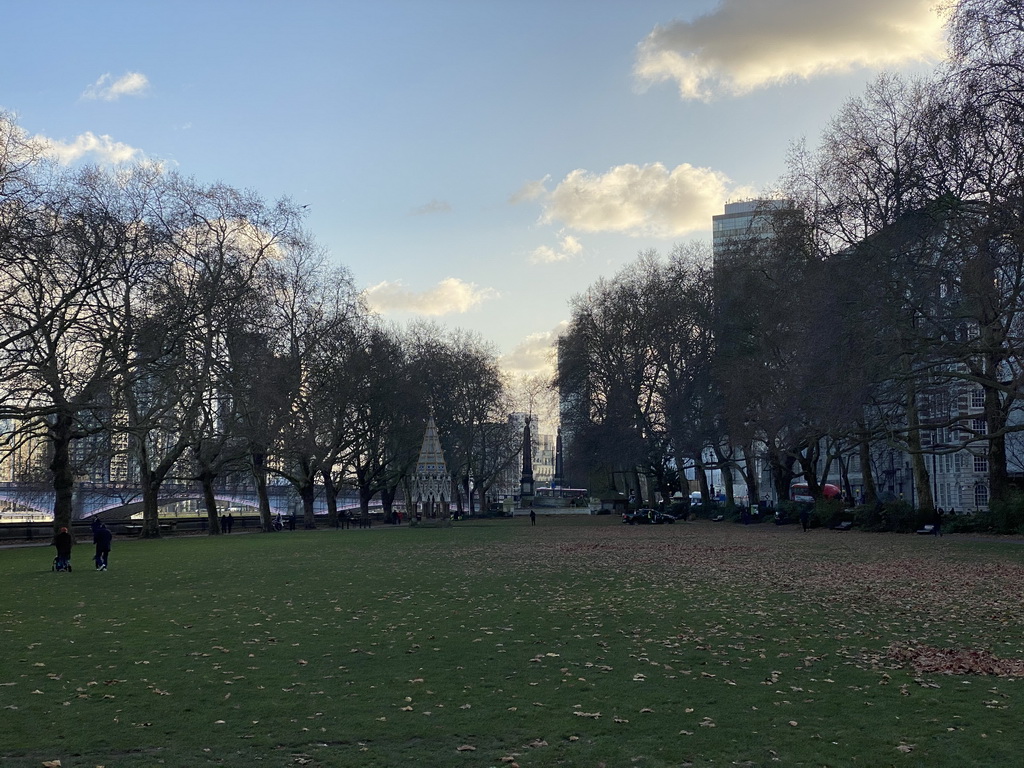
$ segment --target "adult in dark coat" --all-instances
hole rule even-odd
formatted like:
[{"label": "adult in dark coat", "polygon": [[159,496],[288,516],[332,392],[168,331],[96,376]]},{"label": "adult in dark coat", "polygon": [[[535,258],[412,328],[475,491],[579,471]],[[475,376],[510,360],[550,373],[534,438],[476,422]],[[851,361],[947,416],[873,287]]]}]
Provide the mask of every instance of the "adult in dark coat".
[{"label": "adult in dark coat", "polygon": [[112,532],[101,522],[94,535],[94,540],[96,551],[94,558],[97,570],[106,571],[107,567],[112,538]]},{"label": "adult in dark coat", "polygon": [[71,567],[70,559],[73,544],[73,540],[67,528],[63,526],[55,536],[53,543],[56,549],[57,555],[57,561],[56,566],[58,569],[70,571]]}]

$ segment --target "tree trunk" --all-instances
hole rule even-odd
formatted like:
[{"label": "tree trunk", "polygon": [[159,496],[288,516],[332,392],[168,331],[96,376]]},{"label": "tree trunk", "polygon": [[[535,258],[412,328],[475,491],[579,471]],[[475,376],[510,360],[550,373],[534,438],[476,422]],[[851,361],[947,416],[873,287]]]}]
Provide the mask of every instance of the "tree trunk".
[{"label": "tree trunk", "polygon": [[996,388],[986,387],[984,391],[985,403],[985,417],[988,436],[988,467],[990,499],[989,503],[1005,500],[1011,489],[1007,467],[1006,442],[1004,430],[1006,420],[1001,394]]},{"label": "tree trunk", "polygon": [[757,473],[757,464],[752,445],[746,442],[742,447],[744,465],[742,473],[747,487],[748,499],[750,504],[756,504],[760,501],[759,480]]},{"label": "tree trunk", "polygon": [[54,531],[55,535],[63,527],[71,528],[73,508],[74,474],[71,463],[70,448],[72,437],[73,418],[70,414],[59,413],[50,430],[50,439],[53,453],[50,465],[55,498],[54,505]]},{"label": "tree trunk", "polygon": [[481,484],[478,489],[479,491],[479,509],[482,515],[487,509],[487,504],[486,500],[487,488]]},{"label": "tree trunk", "polygon": [[868,438],[866,428],[862,433],[858,445],[862,479],[862,486],[863,503],[869,505],[873,505],[877,503],[878,499],[877,489],[874,481],[871,461],[870,444]]},{"label": "tree trunk", "polygon": [[160,483],[152,472],[147,470],[143,467],[140,472],[140,478],[143,496],[143,520],[141,534],[141,538],[159,538],[161,534],[159,522],[159,495]]},{"label": "tree trunk", "polygon": [[326,467],[321,472],[323,479],[326,507],[328,511],[328,527],[338,527],[337,489],[332,476],[330,468]]},{"label": "tree trunk", "polygon": [[209,472],[202,472],[199,477],[203,494],[204,502],[207,513],[208,531],[208,535],[220,535],[221,531],[219,522],[218,509],[213,485],[214,475]]},{"label": "tree trunk", "polygon": [[369,516],[370,501],[371,503],[374,493],[367,482],[360,482],[359,489],[359,494],[360,514],[366,520]]},{"label": "tree trunk", "polygon": [[315,486],[311,479],[305,479],[298,488],[303,507],[304,529],[311,530],[316,528],[316,524],[314,512]]},{"label": "tree trunk", "polygon": [[794,477],[793,466],[796,460],[794,456],[790,454],[781,457],[778,450],[774,445],[768,445],[767,454],[773,482],[777,498],[781,501],[789,501],[790,489]]},{"label": "tree trunk", "polygon": [[636,502],[638,507],[644,507],[646,505],[643,493],[643,487],[641,483],[638,469],[632,466],[630,474],[631,482],[636,494]]},{"label": "tree trunk", "polygon": [[397,488],[396,486],[381,488],[381,501],[385,516],[388,519],[392,519],[394,512],[394,500],[396,496]]},{"label": "tree trunk", "polygon": [[253,477],[256,489],[262,532],[273,532],[273,523],[267,488],[266,454],[255,450],[251,455],[251,464]]},{"label": "tree trunk", "polygon": [[[796,457],[801,467],[804,479],[808,487],[808,495],[816,499],[821,498],[822,494],[821,487],[818,480],[817,469],[819,454],[819,447],[817,441],[813,441],[807,448],[798,452]],[[789,493],[787,488],[787,500],[789,497]]]},{"label": "tree trunk", "polygon": [[908,424],[907,443],[910,455],[914,488],[916,495],[914,500],[916,508],[928,511],[934,510],[930,478],[922,451],[920,422],[917,404],[917,389],[912,380],[908,383],[907,402],[907,420]]},{"label": "tree trunk", "polygon": [[703,504],[706,505],[711,501],[711,494],[707,478],[705,466],[701,458],[694,458],[695,472],[695,476],[697,480]]},{"label": "tree trunk", "polygon": [[723,453],[719,446],[715,445],[715,454],[718,459],[719,472],[721,472],[723,489],[725,492],[725,506],[731,509],[736,506],[736,496],[734,488],[732,486],[733,477],[732,470],[732,460]]}]

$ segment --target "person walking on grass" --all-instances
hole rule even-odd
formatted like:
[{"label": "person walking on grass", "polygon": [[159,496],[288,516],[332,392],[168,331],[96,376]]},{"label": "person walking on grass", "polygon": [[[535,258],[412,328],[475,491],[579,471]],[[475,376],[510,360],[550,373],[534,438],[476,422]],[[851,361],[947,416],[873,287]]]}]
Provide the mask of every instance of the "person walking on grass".
[{"label": "person walking on grass", "polygon": [[106,526],[101,521],[94,535],[94,542],[96,549],[94,559],[96,566],[96,570],[103,571],[107,570],[108,561],[112,538],[112,533]]},{"label": "person walking on grass", "polygon": [[535,526],[536,524],[536,515],[535,511],[531,508],[530,514],[531,526]]},{"label": "person walking on grass", "polygon": [[56,557],[55,568],[59,571],[65,570],[71,572],[71,552],[73,544],[73,540],[67,528],[62,526],[55,536],[53,543],[56,549]]}]

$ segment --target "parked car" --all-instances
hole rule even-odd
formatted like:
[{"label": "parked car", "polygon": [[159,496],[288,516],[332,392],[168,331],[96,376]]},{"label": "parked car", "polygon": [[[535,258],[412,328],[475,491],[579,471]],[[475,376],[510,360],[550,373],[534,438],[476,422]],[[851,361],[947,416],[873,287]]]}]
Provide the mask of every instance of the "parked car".
[{"label": "parked car", "polygon": [[632,525],[637,524],[669,524],[675,522],[675,518],[670,514],[653,509],[646,508],[624,513],[622,521],[623,523]]}]

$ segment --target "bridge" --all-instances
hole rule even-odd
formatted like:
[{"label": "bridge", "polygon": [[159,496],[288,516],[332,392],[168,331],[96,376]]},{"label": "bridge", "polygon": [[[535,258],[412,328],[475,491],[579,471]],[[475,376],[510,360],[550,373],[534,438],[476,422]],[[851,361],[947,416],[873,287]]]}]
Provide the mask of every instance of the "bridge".
[{"label": "bridge", "polygon": [[[143,505],[141,488],[131,485],[82,483],[75,486],[72,504],[72,518],[76,521],[95,517],[125,519],[141,512]],[[10,522],[37,520],[52,520],[55,494],[51,486],[41,483],[9,483],[0,483],[0,520]],[[201,488],[194,484],[164,483],[158,501],[161,517],[206,517],[206,511]],[[254,511],[259,508],[255,489],[244,483],[215,489],[215,497],[222,512]],[[301,501],[291,485],[272,484],[267,489],[272,514],[302,514]],[[342,492],[338,498],[338,510],[358,508],[358,495],[354,492]],[[314,514],[326,514],[327,510],[322,489],[318,489],[314,503]]]}]

